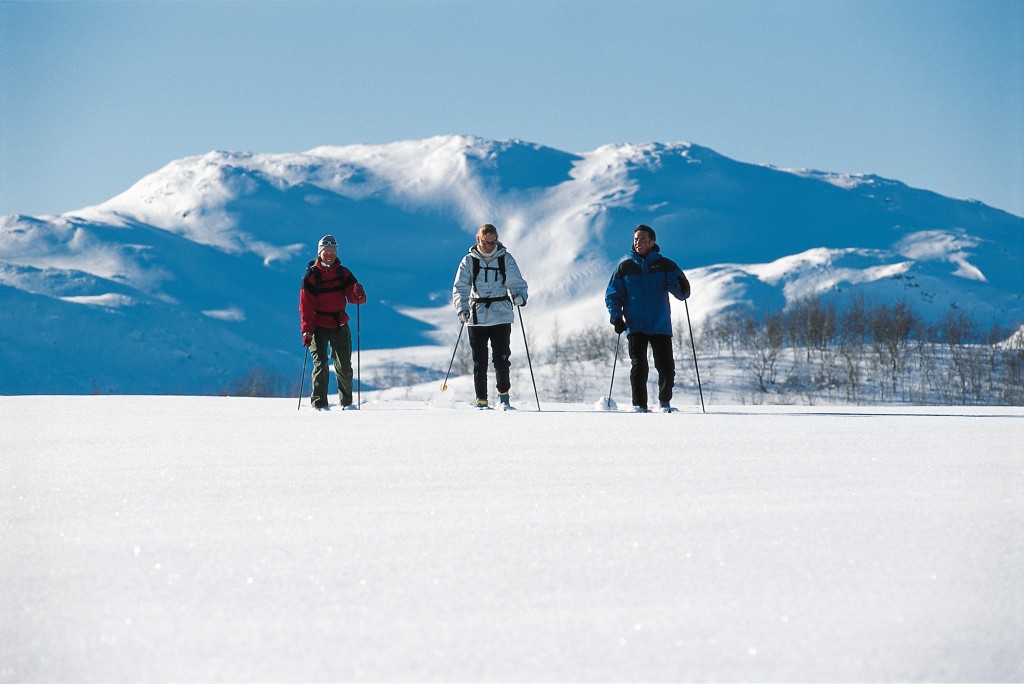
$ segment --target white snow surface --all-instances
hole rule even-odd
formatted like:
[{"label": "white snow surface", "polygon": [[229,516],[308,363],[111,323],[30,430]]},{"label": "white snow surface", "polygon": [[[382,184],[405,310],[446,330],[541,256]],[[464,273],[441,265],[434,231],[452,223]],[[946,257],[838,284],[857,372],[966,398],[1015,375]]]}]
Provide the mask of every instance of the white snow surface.
[{"label": "white snow surface", "polygon": [[522,404],[517,412],[474,411],[449,393],[430,401],[369,399],[360,411],[315,412],[291,399],[141,396],[0,396],[0,682],[341,681],[1022,681],[1024,675],[1024,408],[707,406],[686,406],[672,415],[600,411],[590,404]]}]

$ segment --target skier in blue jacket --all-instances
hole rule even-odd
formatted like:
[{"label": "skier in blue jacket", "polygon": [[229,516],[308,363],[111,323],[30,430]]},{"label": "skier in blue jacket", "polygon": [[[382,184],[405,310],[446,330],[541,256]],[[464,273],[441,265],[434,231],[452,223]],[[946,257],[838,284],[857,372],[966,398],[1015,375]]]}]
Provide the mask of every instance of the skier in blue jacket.
[{"label": "skier in blue jacket", "polygon": [[606,290],[606,305],[616,333],[626,332],[631,363],[630,378],[633,408],[634,412],[648,412],[647,380],[649,376],[648,345],[652,349],[655,367],[659,375],[658,399],[661,411],[670,412],[675,373],[672,346],[672,330],[669,294],[682,301],[690,296],[690,285],[684,273],[674,262],[660,254],[655,232],[651,227],[641,224],[635,230],[632,250],[616,267]]}]

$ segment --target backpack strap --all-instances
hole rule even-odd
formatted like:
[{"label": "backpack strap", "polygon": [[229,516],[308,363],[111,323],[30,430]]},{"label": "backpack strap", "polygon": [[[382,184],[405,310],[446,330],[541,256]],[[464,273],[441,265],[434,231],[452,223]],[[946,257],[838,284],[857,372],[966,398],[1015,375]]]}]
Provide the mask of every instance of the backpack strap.
[{"label": "backpack strap", "polygon": [[470,255],[473,262],[473,269],[471,279],[471,290],[476,292],[476,283],[477,277],[482,268],[485,272],[485,283],[487,279],[486,271],[490,271],[497,270],[501,278],[503,285],[507,280],[505,254],[498,256],[498,265],[497,269],[490,267],[481,267],[481,261],[478,257]]},{"label": "backpack strap", "polygon": [[478,323],[477,310],[477,306],[482,304],[488,309],[492,303],[500,301],[511,301],[507,293],[498,297],[481,297],[477,296],[476,280],[481,269],[485,270],[485,283],[487,279],[486,271],[497,270],[504,284],[507,280],[506,271],[505,254],[498,256],[498,266],[496,269],[492,267],[481,267],[481,261],[478,257],[471,255],[473,262],[473,270],[471,280],[471,302],[470,309],[472,320],[474,324]]},{"label": "backpack strap", "polygon": [[[301,287],[306,290],[315,295],[319,294],[322,289],[322,274],[319,269],[315,267],[316,260],[308,262],[306,271],[303,277]],[[310,277],[311,273],[313,276],[312,280]]]}]

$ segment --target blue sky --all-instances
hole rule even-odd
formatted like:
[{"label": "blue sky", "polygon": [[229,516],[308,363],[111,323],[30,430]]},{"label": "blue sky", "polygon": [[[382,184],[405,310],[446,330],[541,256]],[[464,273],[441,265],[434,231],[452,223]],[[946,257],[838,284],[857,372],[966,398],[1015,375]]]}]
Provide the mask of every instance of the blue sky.
[{"label": "blue sky", "polygon": [[388,0],[337,2],[0,2],[0,213],[53,214],[101,203],[172,160],[209,151],[299,152],[321,145],[380,143],[460,132],[495,139],[519,138],[575,153],[610,143],[690,140],[742,161],[852,173],[874,173],[958,198],[973,198],[1024,216],[1024,3],[1016,0],[770,1]]}]

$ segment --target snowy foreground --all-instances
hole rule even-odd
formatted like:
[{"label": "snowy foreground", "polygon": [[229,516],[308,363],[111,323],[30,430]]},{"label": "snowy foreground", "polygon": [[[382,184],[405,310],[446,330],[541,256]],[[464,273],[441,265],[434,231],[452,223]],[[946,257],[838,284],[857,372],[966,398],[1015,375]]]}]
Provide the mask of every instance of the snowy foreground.
[{"label": "snowy foreground", "polygon": [[588,405],[547,405],[545,411],[483,412],[453,404],[372,400],[359,412],[296,410],[296,400],[201,397],[0,397],[0,682],[283,681],[1022,681],[1024,665],[1024,408],[707,407],[671,415],[607,413]]}]

